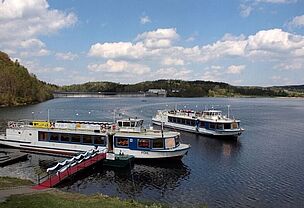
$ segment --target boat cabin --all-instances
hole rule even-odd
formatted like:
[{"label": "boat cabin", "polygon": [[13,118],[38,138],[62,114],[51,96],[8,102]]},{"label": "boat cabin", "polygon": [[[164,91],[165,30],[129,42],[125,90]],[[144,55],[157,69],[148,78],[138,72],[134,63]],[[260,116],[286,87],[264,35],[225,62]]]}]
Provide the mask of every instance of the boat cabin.
[{"label": "boat cabin", "polygon": [[209,117],[213,117],[222,116],[222,112],[218,110],[206,110],[208,111],[203,111],[203,116]]}]

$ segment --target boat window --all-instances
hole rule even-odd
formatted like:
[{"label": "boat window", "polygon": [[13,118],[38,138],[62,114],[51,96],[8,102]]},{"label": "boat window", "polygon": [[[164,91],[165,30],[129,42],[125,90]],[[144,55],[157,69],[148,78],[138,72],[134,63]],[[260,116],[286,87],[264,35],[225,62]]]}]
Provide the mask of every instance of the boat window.
[{"label": "boat window", "polygon": [[116,146],[121,147],[128,147],[129,145],[129,139],[127,138],[116,138]]},{"label": "boat window", "polygon": [[181,137],[177,136],[175,138],[175,146],[178,146],[180,143],[180,138]]},{"label": "boat window", "polygon": [[138,142],[138,147],[143,148],[150,148],[150,140],[148,139],[139,139]]},{"label": "boat window", "polygon": [[177,120],[174,116],[172,119],[173,124],[174,123],[178,122],[177,121]]},{"label": "boat window", "polygon": [[70,142],[70,135],[68,134],[61,134],[61,142]]},{"label": "boat window", "polygon": [[122,122],[120,121],[118,121],[118,126],[121,127],[122,127]]},{"label": "boat window", "polygon": [[71,136],[71,142],[74,143],[80,143],[81,139],[81,135],[75,134]]},{"label": "boat window", "polygon": [[187,119],[184,121],[186,121],[186,125],[191,125],[191,120]]},{"label": "boat window", "polygon": [[105,145],[106,137],[104,136],[96,136],[94,139],[94,144],[103,145]]},{"label": "boat window", "polygon": [[195,126],[195,121],[194,120],[190,120],[190,124],[191,126]]},{"label": "boat window", "polygon": [[210,123],[209,126],[210,129],[215,129],[215,124],[214,123]]},{"label": "boat window", "polygon": [[142,126],[143,125],[143,121],[142,119],[139,123],[140,125],[138,126]]},{"label": "boat window", "polygon": [[175,147],[175,139],[173,138],[166,138],[165,140],[165,144],[166,148],[170,148],[168,149],[173,148]]},{"label": "boat window", "polygon": [[234,122],[232,124],[232,128],[234,129],[238,128],[238,123]]},{"label": "boat window", "polygon": [[135,121],[132,121],[131,123],[131,127],[135,127]]},{"label": "boat window", "polygon": [[205,122],[204,121],[200,121],[200,126],[201,128],[205,128]]},{"label": "boat window", "polygon": [[153,139],[152,142],[152,148],[164,148],[164,140],[161,138],[157,139]]},{"label": "boat window", "polygon": [[224,129],[231,129],[231,127],[230,123],[225,123],[224,125]]},{"label": "boat window", "polygon": [[223,129],[223,124],[217,124],[217,129]]},{"label": "boat window", "polygon": [[50,141],[59,141],[59,134],[57,133],[51,133],[50,137]]},{"label": "boat window", "polygon": [[123,122],[123,126],[126,127],[130,127],[130,122]]},{"label": "boat window", "polygon": [[173,122],[173,118],[169,116],[168,119],[169,122]]},{"label": "boat window", "polygon": [[47,141],[48,139],[48,133],[46,132],[39,132],[38,135],[38,140],[41,141]]},{"label": "boat window", "polygon": [[83,143],[86,144],[92,144],[92,136],[90,135],[83,135]]},{"label": "boat window", "polygon": [[176,121],[176,123],[181,123],[181,119],[179,118],[177,118]]}]

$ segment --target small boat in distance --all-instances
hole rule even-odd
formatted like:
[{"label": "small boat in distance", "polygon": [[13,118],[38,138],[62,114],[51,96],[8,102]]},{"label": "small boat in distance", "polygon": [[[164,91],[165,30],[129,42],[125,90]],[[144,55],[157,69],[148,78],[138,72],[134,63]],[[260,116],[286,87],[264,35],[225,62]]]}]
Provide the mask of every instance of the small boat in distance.
[{"label": "small boat in distance", "polygon": [[218,110],[212,110],[199,111],[187,110],[158,110],[156,114],[152,119],[152,124],[178,129],[185,131],[190,132],[212,136],[221,137],[237,137],[241,135],[244,129],[240,127],[240,120],[235,119],[233,118],[229,118],[229,112],[227,116],[222,115],[222,111]]},{"label": "small boat in distance", "polygon": [[190,150],[190,145],[180,143],[180,133],[172,131],[163,131],[143,128],[143,119],[120,119],[116,123],[106,122],[84,121],[33,121],[25,120],[17,122],[9,122],[8,127],[6,130],[6,135],[0,135],[0,144],[23,149],[35,152],[45,152],[53,154],[68,155],[73,155],[88,151],[95,148],[102,149],[106,149],[106,152],[112,153],[118,155],[132,155],[137,159],[180,159]]}]

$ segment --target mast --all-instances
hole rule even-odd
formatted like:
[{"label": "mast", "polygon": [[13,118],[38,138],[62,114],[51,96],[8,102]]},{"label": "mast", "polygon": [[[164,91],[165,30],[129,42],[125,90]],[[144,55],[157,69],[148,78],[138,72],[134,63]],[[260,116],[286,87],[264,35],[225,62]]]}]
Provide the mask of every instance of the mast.
[{"label": "mast", "polygon": [[227,116],[229,119],[230,113],[230,105],[227,105],[228,111]]}]

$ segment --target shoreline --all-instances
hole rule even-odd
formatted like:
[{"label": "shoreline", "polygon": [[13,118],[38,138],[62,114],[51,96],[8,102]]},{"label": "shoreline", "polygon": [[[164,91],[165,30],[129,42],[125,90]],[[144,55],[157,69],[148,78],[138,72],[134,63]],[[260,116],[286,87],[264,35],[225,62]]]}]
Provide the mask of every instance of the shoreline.
[{"label": "shoreline", "polygon": [[35,185],[28,180],[10,177],[4,177],[0,176],[0,184],[10,184],[7,186],[2,186],[0,190],[0,208],[19,207],[21,203],[23,207],[27,208],[42,207],[54,207],[54,204],[60,204],[61,208],[68,207],[85,207],[89,208],[94,207],[110,207],[151,208],[158,208],[167,207],[167,205],[158,203],[152,202],[139,201],[131,199],[127,200],[121,199],[117,197],[112,197],[105,195],[101,193],[90,195],[86,195],[78,193],[66,192],[56,188],[52,188],[42,191],[38,191],[31,188]]}]

